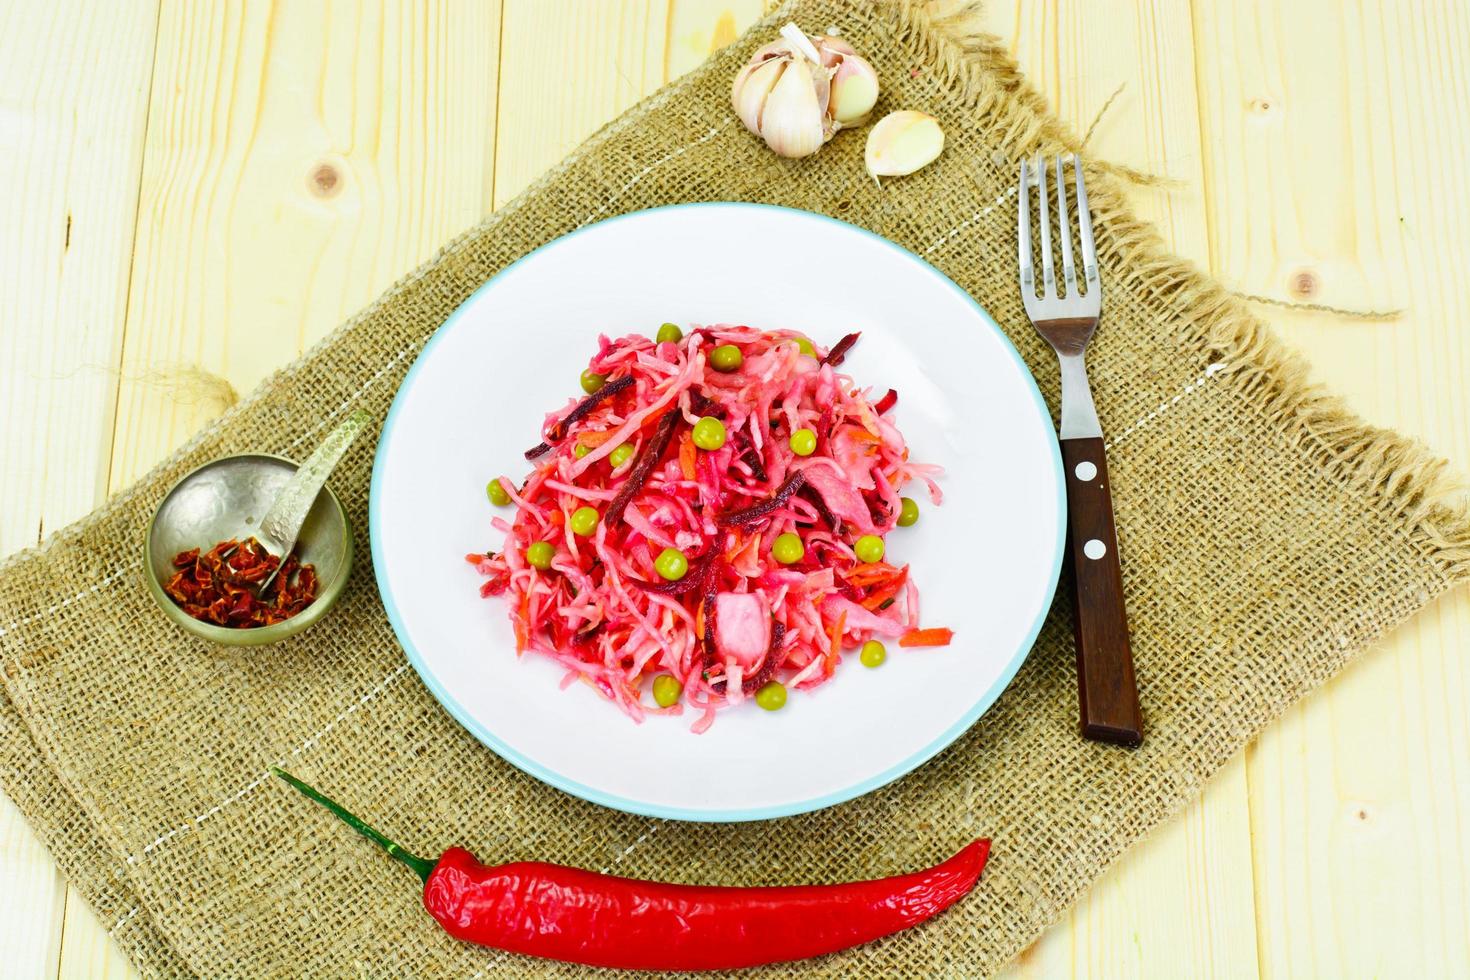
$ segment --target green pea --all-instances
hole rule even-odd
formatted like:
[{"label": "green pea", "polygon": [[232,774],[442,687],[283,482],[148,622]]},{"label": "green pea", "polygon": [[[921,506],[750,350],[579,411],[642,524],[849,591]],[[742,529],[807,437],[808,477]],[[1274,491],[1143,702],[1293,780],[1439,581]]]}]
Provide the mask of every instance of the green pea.
[{"label": "green pea", "polygon": [[804,545],[801,538],[795,533],[787,532],[779,535],[774,541],[771,548],[771,553],[776,560],[783,564],[792,564],[802,559],[804,555]]},{"label": "green pea", "polygon": [[781,709],[787,702],[787,691],[783,684],[777,681],[770,681],[761,687],[756,693],[754,698],[758,706],[767,711],[775,711]]},{"label": "green pea", "polygon": [[575,444],[573,451],[575,457],[579,459],[584,457],[590,453],[590,447],[589,447],[579,442]]},{"label": "green pea", "polygon": [[666,322],[659,327],[655,338],[657,343],[672,342],[678,343],[683,337],[683,332],[679,326],[670,322]]},{"label": "green pea", "polygon": [[695,446],[705,451],[716,451],[725,445],[727,438],[727,432],[722,421],[714,417],[701,417],[692,429],[692,440]]},{"label": "green pea", "polygon": [[624,443],[615,448],[608,456],[609,463],[615,469],[621,467],[633,457],[635,450],[631,444]]},{"label": "green pea", "polygon": [[883,643],[876,640],[869,640],[861,646],[859,658],[863,666],[870,668],[880,667],[886,660],[886,649]]},{"label": "green pea", "polygon": [[669,707],[678,702],[682,693],[682,683],[670,674],[661,674],[654,679],[652,687],[653,698],[660,707]]},{"label": "green pea", "polygon": [[673,548],[665,548],[655,560],[655,569],[662,578],[669,581],[677,581],[684,577],[688,569],[688,558],[680,551]]},{"label": "green pea", "polygon": [[908,497],[901,497],[901,504],[900,513],[896,524],[901,527],[908,527],[914,525],[919,519],[919,509],[916,501]]},{"label": "green pea", "polygon": [[797,336],[794,340],[798,347],[800,353],[805,356],[812,357],[816,357],[816,351],[811,341],[807,338],[803,336]]},{"label": "green pea", "polygon": [[546,570],[550,568],[555,554],[555,548],[551,543],[544,541],[537,541],[528,546],[525,553],[526,560],[532,566],[541,570]]},{"label": "green pea", "polygon": [[815,451],[817,444],[816,434],[812,429],[803,428],[797,430],[792,433],[789,440],[790,448],[799,456],[809,456]]},{"label": "green pea", "polygon": [[488,499],[493,505],[502,507],[511,503],[511,498],[500,482],[500,478],[498,477],[488,482],[486,489]]},{"label": "green pea", "polygon": [[865,563],[876,563],[883,559],[885,552],[885,547],[883,539],[875,535],[863,535],[854,543],[854,550],[859,560]]},{"label": "green pea", "polygon": [[602,387],[606,380],[605,376],[593,372],[589,369],[582,372],[580,378],[580,382],[581,386],[586,393],[591,394],[595,393]]},{"label": "green pea", "polygon": [[743,354],[737,346],[730,344],[716,346],[710,354],[709,361],[711,365],[715,370],[723,372],[732,372],[739,369],[743,363]]},{"label": "green pea", "polygon": [[574,534],[583,537],[591,536],[595,531],[601,516],[596,509],[590,506],[582,506],[573,511],[569,520],[569,525]]}]

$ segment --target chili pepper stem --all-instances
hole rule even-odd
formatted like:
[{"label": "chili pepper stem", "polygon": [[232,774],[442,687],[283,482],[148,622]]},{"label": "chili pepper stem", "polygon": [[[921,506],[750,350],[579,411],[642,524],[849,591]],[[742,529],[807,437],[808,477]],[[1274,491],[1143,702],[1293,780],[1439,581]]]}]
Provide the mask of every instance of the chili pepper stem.
[{"label": "chili pepper stem", "polygon": [[410,868],[426,883],[435,866],[436,862],[411,854],[362,820],[317,790],[278,767],[272,766],[269,771],[285,781],[305,796],[322,805],[354,830],[379,846],[391,857]]}]

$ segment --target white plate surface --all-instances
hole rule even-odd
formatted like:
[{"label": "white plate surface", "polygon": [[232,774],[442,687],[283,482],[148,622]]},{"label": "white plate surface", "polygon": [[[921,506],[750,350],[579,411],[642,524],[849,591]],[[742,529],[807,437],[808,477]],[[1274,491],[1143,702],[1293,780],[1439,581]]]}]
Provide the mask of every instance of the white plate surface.
[{"label": "white plate surface", "polygon": [[[1060,460],[1049,414],[1024,363],[990,317],[950,280],[910,253],[870,233],[820,215],[756,205],[710,204],[655,209],[605,221],[548,244],[494,277],[451,316],[422,352],[397,395],[379,443],[372,484],[370,518],[373,560],[381,594],[399,639],[428,688],[465,727],[516,766],[568,792],[621,810],[679,819],[718,821],[768,818],[812,810],[855,797],[912,770],[952,742],[996,700],[1029,651],[1053,596],[1062,555],[1064,502]],[[899,390],[896,418],[915,459],[943,464],[944,506],[934,508],[918,486],[907,491],[921,502],[921,522],[888,536],[889,559],[910,564],[921,592],[923,623],[956,630],[949,648],[891,651],[882,669],[864,669],[851,652],[833,679],[810,694],[793,692],[786,709],[770,714],[749,703],[722,712],[707,734],[690,734],[691,714],[633,722],[583,684],[560,691],[561,668],[533,654],[518,659],[504,602],[478,597],[480,579],[463,555],[502,546],[483,487],[498,472],[520,479],[528,469],[521,452],[537,441],[542,414],[579,391],[575,382],[602,333],[653,332],[664,320],[687,324],[727,322],[800,330],[828,345],[855,329],[863,335],[843,367],[864,385]]]}]

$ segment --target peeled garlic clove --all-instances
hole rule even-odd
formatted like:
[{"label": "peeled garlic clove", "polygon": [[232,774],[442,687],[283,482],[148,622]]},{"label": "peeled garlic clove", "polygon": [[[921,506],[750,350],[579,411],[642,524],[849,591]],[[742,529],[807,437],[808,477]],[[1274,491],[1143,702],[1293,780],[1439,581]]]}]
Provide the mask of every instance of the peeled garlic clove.
[{"label": "peeled garlic clove", "polygon": [[844,55],[837,65],[831,79],[831,106],[829,112],[838,124],[845,127],[861,124],[866,118],[876,101],[879,93],[878,79],[875,71],[866,60],[854,53]]},{"label": "peeled garlic clove", "polygon": [[789,62],[765,100],[759,119],[759,132],[769,147],[780,156],[794,158],[808,156],[818,151],[833,132],[826,114],[830,92],[826,71],[804,58],[796,58]]},{"label": "peeled garlic clove", "polygon": [[880,176],[899,176],[912,173],[935,160],[943,150],[944,136],[936,118],[927,114],[912,110],[899,110],[889,114],[875,124],[868,136],[865,151],[865,163],[868,171],[875,179]]},{"label": "peeled garlic clove", "polygon": [[732,90],[732,104],[738,116],[749,131],[761,136],[761,113],[769,95],[789,63],[789,59],[777,57],[747,65],[736,77]]}]

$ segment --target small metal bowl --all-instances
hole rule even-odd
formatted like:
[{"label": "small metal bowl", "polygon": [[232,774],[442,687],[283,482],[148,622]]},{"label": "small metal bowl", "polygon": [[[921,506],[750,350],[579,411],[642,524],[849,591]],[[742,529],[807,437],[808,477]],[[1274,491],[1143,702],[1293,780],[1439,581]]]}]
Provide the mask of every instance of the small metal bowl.
[{"label": "small metal bowl", "polygon": [[300,613],[277,624],[254,628],[229,628],[199,621],[188,615],[165,593],[163,585],[173,574],[172,557],[195,547],[205,551],[221,541],[251,536],[299,465],[287,459],[263,453],[220,458],[189,473],[170,490],[153,516],[145,540],[145,573],[148,589],[165,614],[178,626],[204,639],[229,646],[254,646],[276,642],[310,627],[331,609],[348,580],[353,558],[353,533],[344,507],[329,487],[322,488],[299,533],[296,550],[300,561],[316,567],[319,584],[318,597]]}]

